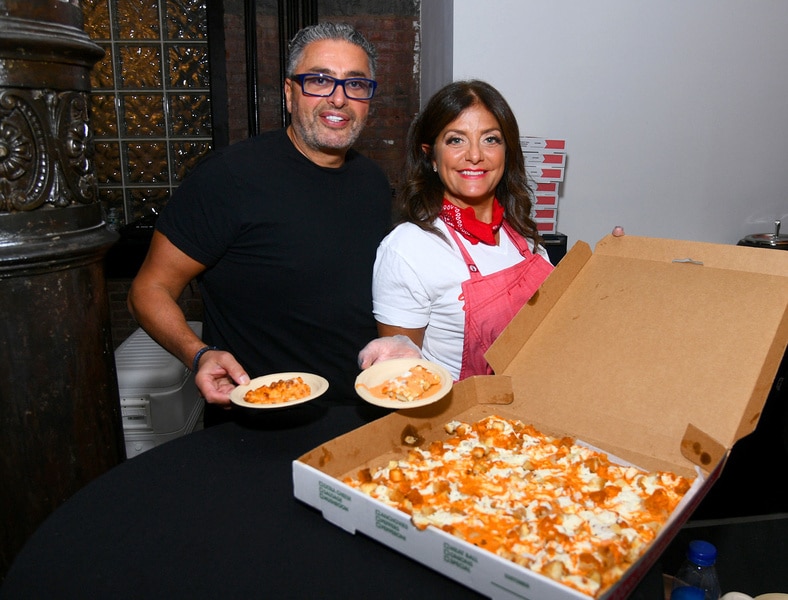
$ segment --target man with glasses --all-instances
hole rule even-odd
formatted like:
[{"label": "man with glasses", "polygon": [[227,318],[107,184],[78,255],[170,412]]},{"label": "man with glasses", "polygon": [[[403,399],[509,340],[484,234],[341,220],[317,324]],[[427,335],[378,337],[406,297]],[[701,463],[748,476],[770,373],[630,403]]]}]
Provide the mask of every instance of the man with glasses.
[{"label": "man with glasses", "polygon": [[[373,162],[351,149],[364,127],[375,90],[376,51],[360,33],[346,24],[323,23],[300,30],[291,43],[284,90],[291,123],[286,129],[264,133],[218,151],[203,161],[175,192],[158,220],[149,252],[129,293],[129,307],[136,320],[154,339],[195,371],[198,388],[206,400],[205,425],[231,417],[229,394],[234,387],[260,375],[291,371],[316,373],[329,380],[329,391],[320,401],[356,401],[353,388],[358,350],[377,335],[371,308],[371,276],[377,246],[390,227],[390,187],[384,172]],[[185,287],[197,278],[204,306],[203,336],[200,340],[188,326],[177,301]]]}]

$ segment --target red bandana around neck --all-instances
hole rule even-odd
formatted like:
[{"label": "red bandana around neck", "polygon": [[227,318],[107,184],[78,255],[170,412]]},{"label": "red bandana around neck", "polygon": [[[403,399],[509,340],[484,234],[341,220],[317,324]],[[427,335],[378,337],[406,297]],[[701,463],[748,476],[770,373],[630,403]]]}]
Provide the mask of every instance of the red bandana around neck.
[{"label": "red bandana around neck", "polygon": [[504,210],[496,198],[493,202],[493,215],[491,223],[485,223],[478,220],[472,207],[462,209],[444,198],[440,216],[446,224],[452,227],[471,243],[475,245],[481,242],[488,245],[496,245],[495,234],[502,226]]}]

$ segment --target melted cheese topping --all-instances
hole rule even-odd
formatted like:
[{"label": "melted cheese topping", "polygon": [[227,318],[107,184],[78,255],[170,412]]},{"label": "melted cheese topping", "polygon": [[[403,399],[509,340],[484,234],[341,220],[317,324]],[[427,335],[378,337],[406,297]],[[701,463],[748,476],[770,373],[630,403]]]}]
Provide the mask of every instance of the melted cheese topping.
[{"label": "melted cheese topping", "polygon": [[413,448],[407,457],[377,469],[361,471],[356,478],[346,478],[346,483],[410,515],[414,525],[421,529],[432,525],[581,592],[596,597],[613,585],[654,539],[672,511],[689,488],[692,481],[668,472],[649,472],[612,463],[606,455],[579,445],[570,438],[552,438],[523,423],[492,416],[473,424],[452,421],[445,426],[451,438],[433,442],[427,449]]}]

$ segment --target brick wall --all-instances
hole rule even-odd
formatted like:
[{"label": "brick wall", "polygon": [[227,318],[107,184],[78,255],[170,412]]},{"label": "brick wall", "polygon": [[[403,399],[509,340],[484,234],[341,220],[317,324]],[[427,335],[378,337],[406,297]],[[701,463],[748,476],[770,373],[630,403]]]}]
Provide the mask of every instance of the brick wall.
[{"label": "brick wall", "polygon": [[[122,278],[118,279],[107,279],[107,291],[109,299],[113,346],[115,349],[132,333],[139,327],[138,323],[133,319],[126,306],[126,302],[131,283],[131,279]],[[179,300],[179,304],[186,315],[187,320],[202,321],[203,307],[198,288],[196,282],[192,282],[184,291]]]},{"label": "brick wall", "polygon": [[377,79],[380,83],[372,104],[369,124],[356,145],[360,151],[379,163],[386,172],[394,187],[400,184],[400,174],[405,153],[404,145],[409,125],[419,106],[419,81],[415,58],[418,30],[418,16],[371,16],[358,19],[353,22],[370,40],[376,47],[379,55]]},{"label": "brick wall", "polygon": [[138,326],[126,307],[126,301],[131,281],[130,279],[107,279],[106,283],[110,309],[111,331],[113,346],[116,349]]}]

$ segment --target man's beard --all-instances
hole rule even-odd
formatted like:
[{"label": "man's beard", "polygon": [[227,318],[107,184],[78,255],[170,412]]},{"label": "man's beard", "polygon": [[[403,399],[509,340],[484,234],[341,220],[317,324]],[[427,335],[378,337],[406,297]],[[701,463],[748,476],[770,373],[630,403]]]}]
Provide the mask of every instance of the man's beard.
[{"label": "man's beard", "polygon": [[295,113],[291,121],[293,128],[297,131],[298,135],[311,149],[319,151],[334,150],[347,150],[356,142],[364,128],[365,121],[353,120],[350,127],[339,130],[331,130],[322,126],[319,117],[313,114],[311,119],[305,124]]}]

